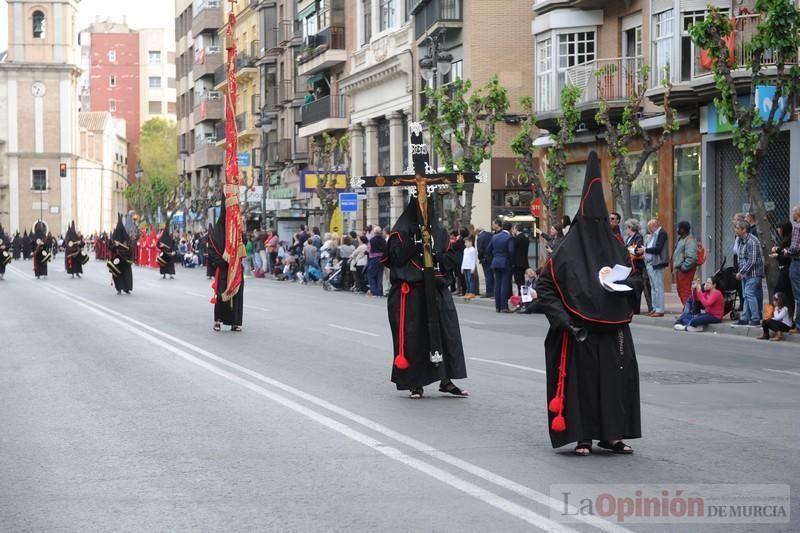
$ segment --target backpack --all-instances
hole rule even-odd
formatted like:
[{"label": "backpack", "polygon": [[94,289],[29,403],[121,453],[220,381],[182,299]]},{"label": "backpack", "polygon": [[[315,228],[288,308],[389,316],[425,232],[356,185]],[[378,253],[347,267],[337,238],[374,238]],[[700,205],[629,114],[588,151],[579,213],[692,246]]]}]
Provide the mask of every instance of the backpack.
[{"label": "backpack", "polygon": [[696,261],[698,266],[702,266],[705,262],[706,260],[706,256],[705,249],[702,243],[698,240],[697,243],[697,261]]}]

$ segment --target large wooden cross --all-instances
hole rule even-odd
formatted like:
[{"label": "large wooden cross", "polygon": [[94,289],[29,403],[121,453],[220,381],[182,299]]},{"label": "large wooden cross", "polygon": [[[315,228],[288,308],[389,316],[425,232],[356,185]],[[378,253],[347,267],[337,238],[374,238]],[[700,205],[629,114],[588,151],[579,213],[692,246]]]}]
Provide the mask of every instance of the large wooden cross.
[{"label": "large wooden cross", "polygon": [[430,361],[436,365],[442,363],[442,347],[438,308],[436,302],[434,271],[434,260],[431,224],[429,216],[429,199],[438,188],[456,185],[482,183],[486,179],[475,172],[462,171],[451,173],[434,172],[430,165],[428,147],[423,138],[422,126],[418,123],[411,123],[409,127],[411,158],[411,167],[403,175],[380,175],[355,177],[351,178],[351,187],[359,188],[405,187],[418,200],[421,240],[423,260],[423,275],[429,324],[430,348]]}]

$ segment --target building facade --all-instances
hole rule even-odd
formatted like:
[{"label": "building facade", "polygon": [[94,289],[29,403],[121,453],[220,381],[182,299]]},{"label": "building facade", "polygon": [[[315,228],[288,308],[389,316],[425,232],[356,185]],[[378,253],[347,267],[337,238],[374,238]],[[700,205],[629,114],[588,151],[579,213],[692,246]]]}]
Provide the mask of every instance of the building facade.
[{"label": "building facade", "polygon": [[[78,90],[80,53],[75,25],[79,2],[72,0],[46,1],[35,3],[15,0],[8,2],[8,54],[0,64],[0,183],[0,222],[9,231],[31,229],[37,220],[43,220],[53,234],[62,233],[79,212],[76,197],[78,149]],[[66,176],[59,176],[63,164]]]},{"label": "building facade", "polygon": [[142,123],[152,118],[162,118],[170,122],[175,122],[177,117],[176,102],[176,83],[175,40],[174,29],[147,28],[138,30],[139,38],[140,94],[140,115]]}]

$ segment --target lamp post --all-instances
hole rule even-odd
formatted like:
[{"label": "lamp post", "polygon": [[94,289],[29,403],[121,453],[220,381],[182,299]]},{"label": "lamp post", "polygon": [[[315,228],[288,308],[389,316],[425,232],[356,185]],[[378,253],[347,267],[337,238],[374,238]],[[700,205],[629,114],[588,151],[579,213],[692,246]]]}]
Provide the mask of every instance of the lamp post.
[{"label": "lamp post", "polygon": [[134,173],[136,179],[137,193],[137,204],[136,208],[138,212],[141,208],[142,185],[141,182],[144,176],[144,172],[141,166],[141,161],[137,161],[137,166]]},{"label": "lamp post", "polygon": [[[449,73],[452,67],[452,54],[442,49],[445,40],[446,28],[442,28],[425,38],[428,47],[425,55],[419,60],[420,74],[425,81],[430,83],[434,93],[437,91],[439,82],[439,75],[445,76]],[[433,168],[438,169],[438,158],[436,150],[433,150]]]}]

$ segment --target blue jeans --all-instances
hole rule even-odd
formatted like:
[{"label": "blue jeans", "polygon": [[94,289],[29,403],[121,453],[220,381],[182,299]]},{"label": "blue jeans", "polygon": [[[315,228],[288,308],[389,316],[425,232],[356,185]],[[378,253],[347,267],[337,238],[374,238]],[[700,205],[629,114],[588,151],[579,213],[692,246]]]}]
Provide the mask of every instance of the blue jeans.
[{"label": "blue jeans", "polygon": [[761,322],[761,309],[763,297],[762,290],[762,277],[751,277],[743,280],[743,288],[744,306],[741,321],[752,322]]},{"label": "blue jeans", "polygon": [[482,263],[482,267],[484,272],[484,276],[486,281],[486,297],[494,297],[494,273],[490,262],[487,263]]},{"label": "blue jeans", "polygon": [[368,283],[370,292],[375,296],[383,296],[383,273],[384,267],[380,261],[380,257],[376,257],[368,259],[367,273]]},{"label": "blue jeans", "polygon": [[796,327],[800,328],[800,260],[793,260],[790,265],[789,270],[789,276],[795,301],[795,315],[794,322]]},{"label": "blue jeans", "polygon": [[680,320],[684,326],[700,327],[712,324],[721,323],[721,320],[707,313],[693,314],[686,312],[681,315]]},{"label": "blue jeans", "polygon": [[463,274],[465,280],[466,286],[466,294],[476,294],[473,271],[464,269]]},{"label": "blue jeans", "polygon": [[646,265],[646,266],[651,288],[651,296],[653,311],[659,313],[664,313],[664,294],[663,269],[654,269],[651,263]]}]

